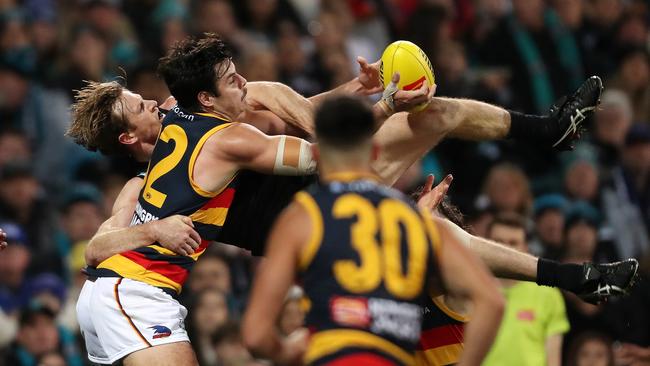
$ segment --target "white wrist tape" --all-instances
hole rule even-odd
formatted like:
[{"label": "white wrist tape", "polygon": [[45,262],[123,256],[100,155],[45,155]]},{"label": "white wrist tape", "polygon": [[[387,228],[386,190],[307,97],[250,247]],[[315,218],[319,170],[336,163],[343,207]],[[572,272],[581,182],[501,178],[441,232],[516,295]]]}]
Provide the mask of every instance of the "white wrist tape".
[{"label": "white wrist tape", "polygon": [[313,158],[310,145],[307,141],[295,138],[287,139],[287,136],[281,136],[276,153],[275,162],[273,172],[279,175],[308,175],[316,172],[316,162]]}]

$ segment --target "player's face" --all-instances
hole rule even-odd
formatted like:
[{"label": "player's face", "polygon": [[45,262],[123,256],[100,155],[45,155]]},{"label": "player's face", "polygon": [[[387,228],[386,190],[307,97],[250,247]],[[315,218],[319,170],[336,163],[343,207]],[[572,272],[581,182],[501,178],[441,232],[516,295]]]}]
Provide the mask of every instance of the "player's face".
[{"label": "player's face", "polygon": [[247,82],[245,78],[239,74],[237,72],[235,65],[230,60],[228,67],[225,73],[220,70],[220,65],[216,65],[217,72],[223,74],[217,82],[216,87],[220,95],[215,100],[214,107],[215,111],[234,119],[245,110],[246,106],[245,100],[247,92],[246,84]]},{"label": "player's face", "polygon": [[159,113],[157,102],[152,100],[144,100],[140,95],[124,89],[121,99],[124,114],[130,126],[129,132],[135,136],[140,142],[155,144],[158,135],[162,124],[162,114]]},{"label": "player's face", "polygon": [[493,240],[499,243],[504,244],[522,252],[527,252],[527,245],[526,241],[525,232],[523,229],[499,224],[494,224],[489,233],[489,239]]}]

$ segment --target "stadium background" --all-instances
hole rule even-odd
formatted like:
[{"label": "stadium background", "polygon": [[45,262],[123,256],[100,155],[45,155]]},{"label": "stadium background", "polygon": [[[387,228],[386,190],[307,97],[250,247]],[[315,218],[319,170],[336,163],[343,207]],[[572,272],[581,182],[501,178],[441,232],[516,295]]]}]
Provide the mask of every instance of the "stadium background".
[{"label": "stadium background", "polygon": [[[650,241],[650,66],[648,57],[650,2],[641,0],[285,0],[0,0],[0,226],[8,233],[10,245],[0,256],[0,365],[28,359],[21,352],[52,352],[42,365],[87,364],[74,314],[75,301],[83,281],[83,247],[109,213],[112,203],[125,181],[142,168],[121,160],[108,160],[80,148],[63,136],[70,119],[69,110],[74,89],[80,89],[83,80],[111,80],[126,73],[129,88],[160,103],[169,95],[164,83],[155,76],[156,61],[178,38],[207,31],[219,33],[233,49],[239,72],[249,80],[283,81],[307,97],[328,90],[357,75],[356,55],[377,61],[385,45],[396,39],[408,39],[423,47],[434,65],[439,96],[469,97],[532,113],[544,113],[555,99],[573,90],[587,75],[601,75],[607,89],[592,128],[573,152],[557,153],[551,150],[508,142],[475,142],[446,141],[412,167],[396,186],[407,192],[420,184],[427,173],[455,175],[449,196],[463,211],[479,236],[495,211],[517,211],[529,218],[531,251],[539,255],[572,262],[613,260],[634,255],[642,261],[642,278],[630,297],[595,307],[564,296],[572,329],[565,337],[565,357],[581,332],[595,331],[611,340],[650,346]],[[190,312],[186,322],[194,344],[206,364],[253,365],[239,342],[238,325],[256,262],[237,248],[215,247],[199,261],[182,297]],[[300,325],[299,292],[289,297],[279,327],[284,333]],[[29,332],[24,325],[41,318]]]}]

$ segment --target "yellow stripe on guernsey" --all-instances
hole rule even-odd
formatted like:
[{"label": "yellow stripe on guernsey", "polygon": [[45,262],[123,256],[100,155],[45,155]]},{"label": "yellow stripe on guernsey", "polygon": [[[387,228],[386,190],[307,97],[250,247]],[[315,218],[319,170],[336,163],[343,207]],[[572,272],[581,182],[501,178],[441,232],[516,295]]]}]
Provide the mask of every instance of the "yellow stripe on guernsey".
[{"label": "yellow stripe on guernsey", "polygon": [[[225,123],[220,125],[213,128],[204,134],[198,142],[193,151],[190,159],[188,167],[189,181],[192,187],[196,193],[204,197],[214,197],[220,193],[229,183],[224,184],[220,191],[214,192],[205,191],[199,187],[194,180],[193,177],[194,166],[197,158],[203,146],[207,140],[209,138],[217,132],[232,125],[234,123]],[[204,115],[209,117],[220,118],[215,115],[205,114],[199,113],[200,115]],[[233,175],[229,182],[233,180],[236,175]]]},{"label": "yellow stripe on guernsey", "polygon": [[460,322],[466,323],[469,321],[469,317],[461,314],[455,311],[450,308],[445,304],[442,296],[437,296],[435,297],[430,295],[433,303],[446,315],[451,318]]},{"label": "yellow stripe on guernsey", "polygon": [[[148,245],[147,247],[155,250],[159,253],[165,255],[173,256],[177,256],[178,254],[174,252],[159,245]],[[195,262],[205,250],[205,248],[204,248],[188,256],[192,258]]]},{"label": "yellow stripe on guernsey", "polygon": [[162,275],[156,272],[150,271],[140,265],[121,255],[117,254],[103,261],[97,268],[104,268],[109,269],[119,274],[120,276],[134,280],[140,281],[156,287],[163,287],[172,289],[178,293],[181,291],[181,285]]},{"label": "yellow stripe on guernsey", "polygon": [[441,366],[453,364],[458,362],[463,351],[463,344],[453,344],[417,352],[415,356],[417,366]]},{"label": "yellow stripe on guernsey", "polygon": [[395,344],[373,334],[358,330],[340,329],[336,330],[329,330],[316,333],[311,336],[309,345],[304,358],[305,363],[309,364],[321,358],[337,352],[345,348],[362,348],[378,350],[391,356],[398,360],[405,365],[413,365],[415,360],[413,355]]},{"label": "yellow stripe on guernsey", "polygon": [[223,226],[225,222],[228,212],[229,208],[221,207],[211,208],[198,210],[189,216],[194,222],[198,222],[206,224],[210,224],[219,226]]},{"label": "yellow stripe on guernsey", "polygon": [[319,248],[323,238],[323,221],[322,216],[317,204],[311,195],[303,191],[300,191],[295,196],[295,201],[302,205],[309,215],[311,223],[311,235],[309,240],[305,246],[302,249],[300,253],[299,264],[299,269],[304,271],[308,267]]}]

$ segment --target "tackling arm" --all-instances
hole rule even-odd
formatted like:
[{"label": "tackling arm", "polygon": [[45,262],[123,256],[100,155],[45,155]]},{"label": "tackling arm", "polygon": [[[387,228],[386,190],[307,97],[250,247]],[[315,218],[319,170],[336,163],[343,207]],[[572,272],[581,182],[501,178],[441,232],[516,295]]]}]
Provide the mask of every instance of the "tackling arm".
[{"label": "tackling arm", "polygon": [[181,255],[193,254],[195,249],[200,245],[200,237],[197,232],[193,230],[193,224],[189,218],[178,215],[173,216],[157,221],[153,221],[140,225],[129,227],[143,181],[141,178],[131,178],[123,188],[115,202],[111,217],[103,223],[88,244],[85,251],[86,264],[90,266],[96,266],[106,259],[114,255],[158,242],[163,246]]}]

